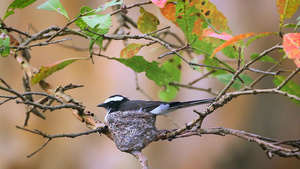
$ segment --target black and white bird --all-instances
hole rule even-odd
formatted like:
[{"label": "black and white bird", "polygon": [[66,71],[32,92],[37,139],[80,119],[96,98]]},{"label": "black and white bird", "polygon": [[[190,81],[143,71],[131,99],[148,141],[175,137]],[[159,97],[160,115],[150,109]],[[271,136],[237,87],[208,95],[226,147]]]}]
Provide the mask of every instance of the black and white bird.
[{"label": "black and white bird", "polygon": [[109,113],[120,111],[123,112],[127,111],[148,112],[157,115],[164,115],[174,111],[180,108],[184,108],[207,103],[211,103],[216,100],[214,99],[216,98],[206,99],[197,100],[182,102],[177,101],[173,102],[152,101],[138,100],[129,100],[128,98],[121,95],[115,95],[111,96],[101,104],[97,105],[97,107],[104,107],[108,111],[106,115],[104,120],[107,122],[107,117]]}]

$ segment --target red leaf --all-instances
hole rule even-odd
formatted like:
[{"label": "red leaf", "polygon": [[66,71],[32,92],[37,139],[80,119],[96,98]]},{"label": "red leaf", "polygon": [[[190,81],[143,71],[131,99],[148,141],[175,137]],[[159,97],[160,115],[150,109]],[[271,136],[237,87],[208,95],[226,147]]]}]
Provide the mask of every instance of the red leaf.
[{"label": "red leaf", "polygon": [[290,34],[285,34],[283,37],[283,48],[289,59],[294,59],[294,61],[298,68],[299,66],[300,68],[300,33],[288,33]]},{"label": "red leaf", "polygon": [[164,8],[165,4],[166,4],[167,0],[151,0],[154,4],[160,8]]},{"label": "red leaf", "polygon": [[223,32],[222,34],[218,34],[216,33],[211,29],[205,29],[202,34],[202,36],[212,37],[224,40],[226,40],[226,41],[231,39],[232,37],[233,39],[233,36],[227,33]]},{"label": "red leaf", "polygon": [[300,58],[296,58],[295,60],[294,58],[294,61],[297,67],[300,67]]}]

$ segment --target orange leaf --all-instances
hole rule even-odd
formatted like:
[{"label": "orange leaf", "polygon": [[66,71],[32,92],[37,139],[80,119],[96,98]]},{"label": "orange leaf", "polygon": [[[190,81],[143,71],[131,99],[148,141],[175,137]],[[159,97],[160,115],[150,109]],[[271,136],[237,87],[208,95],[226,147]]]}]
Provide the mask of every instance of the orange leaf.
[{"label": "orange leaf", "polygon": [[231,39],[224,43],[220,46],[214,50],[211,56],[212,57],[219,51],[226,47],[230,45],[232,45],[237,42],[241,40],[255,35],[268,34],[273,34],[270,32],[265,32],[263,33],[247,33],[235,36],[236,37],[231,38]]},{"label": "orange leaf", "polygon": [[174,23],[176,23],[176,16],[175,18],[176,12],[176,7],[174,3],[167,3],[164,8],[160,8],[160,10],[163,16],[169,20]]},{"label": "orange leaf", "polygon": [[292,17],[293,15],[297,10],[300,5],[300,1],[298,0],[277,0],[277,5],[276,3],[278,10],[279,15],[280,13],[280,24],[282,24],[283,19]]},{"label": "orange leaf", "polygon": [[203,28],[202,28],[204,23],[202,19],[200,17],[194,22],[194,26],[192,32],[193,33],[199,36],[202,34],[203,30]]},{"label": "orange leaf", "polygon": [[283,37],[283,48],[289,59],[294,59],[295,64],[299,67],[300,67],[300,33],[288,33],[290,34],[285,34]]},{"label": "orange leaf", "polygon": [[140,49],[144,46],[146,45],[143,44],[131,43],[121,50],[120,54],[120,58],[124,58],[128,59],[131,58],[137,54]]},{"label": "orange leaf", "polygon": [[164,8],[165,4],[166,4],[167,0],[151,0],[154,4],[160,8]]}]

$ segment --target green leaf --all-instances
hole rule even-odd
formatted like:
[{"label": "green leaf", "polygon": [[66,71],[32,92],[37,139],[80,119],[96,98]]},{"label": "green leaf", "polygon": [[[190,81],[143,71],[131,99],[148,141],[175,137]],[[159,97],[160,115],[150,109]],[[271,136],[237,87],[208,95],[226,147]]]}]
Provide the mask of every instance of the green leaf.
[{"label": "green leaf", "polygon": [[[299,97],[300,97],[300,85],[299,85],[293,81],[290,80],[290,81],[285,84],[280,90],[296,96]],[[276,86],[279,86],[286,78],[283,76],[277,75],[276,77],[275,75],[273,81]],[[294,100],[296,99],[290,99],[297,104],[300,104],[300,101]]]},{"label": "green leaf", "polygon": [[218,58],[215,57],[211,58],[215,60],[224,66],[228,69],[232,71],[233,72],[237,71],[229,65],[223,61],[218,59]]},{"label": "green leaf", "polygon": [[168,102],[174,99],[176,96],[178,92],[178,88],[175,88],[177,87],[171,85],[168,89],[166,89],[159,91],[158,95],[160,100],[167,102]]},{"label": "green leaf", "polygon": [[143,44],[131,43],[121,50],[120,54],[120,58],[127,58],[125,59],[131,58],[137,54],[140,49],[144,46],[146,45]]},{"label": "green leaf", "polygon": [[[218,61],[215,59],[208,56],[205,56],[203,63],[206,65],[217,67],[221,67]],[[226,74],[227,72],[225,70],[215,69],[216,71],[211,75],[215,76],[223,74]],[[206,67],[207,70],[210,71],[214,69],[215,68]]]},{"label": "green leaf", "polygon": [[[265,62],[271,63],[275,63],[279,65],[280,64],[271,57],[267,55],[266,55],[262,57],[258,60]],[[251,54],[250,58],[252,59],[250,60],[253,60],[257,58],[260,54],[256,53],[252,53],[254,54]]]},{"label": "green leaf", "polygon": [[275,34],[277,33],[273,33],[267,34],[268,33],[264,34],[260,34],[253,37],[247,41],[246,46],[247,47],[254,41],[262,37],[269,35]]},{"label": "green leaf", "polygon": [[[239,77],[245,82],[243,83],[237,78],[235,82],[233,83],[231,87],[235,89],[236,90],[240,90],[243,86],[251,84],[253,81],[253,79],[249,76],[244,74],[240,74]],[[222,74],[215,77],[221,82],[226,85],[230,82],[233,76],[232,74]]]},{"label": "green leaf", "polygon": [[[179,82],[180,82],[181,76],[181,58],[178,56],[174,56],[168,60],[164,63],[163,64],[163,68],[171,75],[173,80]],[[177,94],[179,89],[178,88],[174,86],[170,86],[169,88],[164,88],[164,89],[159,91],[158,95],[159,95],[160,100],[165,101],[171,101]]]},{"label": "green leaf", "polygon": [[9,45],[10,41],[10,37],[4,33],[0,34],[0,52],[1,56],[5,57],[9,55],[10,53],[10,49]]},{"label": "green leaf", "polygon": [[183,32],[188,42],[192,42],[194,40],[192,37],[192,33],[195,21],[197,20],[197,16],[195,14],[200,12],[193,6],[192,7],[187,4],[190,2],[186,1],[178,1],[176,7],[176,13],[175,18],[176,16],[176,21]]},{"label": "green leaf", "polygon": [[90,15],[84,16],[81,18],[89,27],[99,29],[109,29],[112,24],[111,22],[111,18],[110,14],[103,15],[97,14],[92,14],[94,15]]},{"label": "green leaf", "polygon": [[142,56],[135,56],[129,59],[119,58],[111,58],[115,60],[116,60],[130,68],[136,72],[141,73],[141,72],[145,72],[147,77],[151,80],[153,80],[158,86],[162,86],[165,85],[168,89],[169,87],[169,82],[170,84],[173,80],[172,77],[163,67],[159,67],[159,63],[155,61],[149,62],[145,60]]},{"label": "green leaf", "polygon": [[[229,58],[236,59],[240,58],[239,57],[239,53],[236,48],[236,45],[230,45],[226,47],[221,50],[223,54]],[[244,59],[242,58],[241,58],[242,60]]]},{"label": "green leaf", "polygon": [[182,59],[178,56],[176,55],[174,56],[163,63],[163,67],[172,77],[174,81],[180,82],[181,78],[181,61]]},{"label": "green leaf", "polygon": [[55,11],[63,15],[69,20],[69,18],[67,12],[59,1],[60,0],[49,0],[47,1],[43,4],[36,8],[38,9],[42,9],[51,11]]},{"label": "green leaf", "polygon": [[109,7],[117,5],[122,5],[123,4],[123,0],[118,1],[120,0],[113,0],[111,1],[110,1],[106,3],[105,4],[98,7],[95,12],[99,12],[104,10],[108,8]]},{"label": "green leaf", "polygon": [[[90,50],[91,51],[93,44],[96,43],[100,48],[101,49],[102,47],[103,37],[98,35],[97,34],[101,34],[100,35],[108,33],[109,29],[103,29],[99,28],[99,24],[98,26],[96,23],[95,28],[91,27],[81,18],[80,18],[76,20],[75,23],[87,36],[91,37],[91,41],[89,46]],[[80,13],[77,16],[81,14],[89,14],[85,16],[88,16],[95,15],[95,14],[92,8],[85,6],[84,6],[80,9]],[[85,30],[88,29],[96,33],[98,33],[96,34],[95,34]]]},{"label": "green leaf", "polygon": [[214,47],[212,43],[208,43],[203,40],[200,41],[199,39],[196,39],[196,41],[190,45],[194,48],[196,49],[194,51],[198,54],[202,54],[209,55],[209,57],[212,53],[214,49]]},{"label": "green leaf", "polygon": [[5,19],[5,18],[13,14],[15,9],[22,9],[35,2],[37,0],[14,0],[9,6],[3,18],[3,22]]},{"label": "green leaf", "polygon": [[140,13],[143,14],[138,18],[137,23],[138,29],[143,33],[150,33],[157,30],[157,26],[159,25],[159,21],[157,17],[151,13],[148,12],[141,7],[140,9]]},{"label": "green leaf", "polygon": [[60,70],[67,66],[75,61],[80,60],[87,60],[90,58],[83,57],[80,57],[76,58],[71,58],[62,60],[55,63],[51,65],[45,66],[41,66],[38,73],[34,75],[31,79],[31,84],[33,85],[44,79],[49,76],[55,72]]}]

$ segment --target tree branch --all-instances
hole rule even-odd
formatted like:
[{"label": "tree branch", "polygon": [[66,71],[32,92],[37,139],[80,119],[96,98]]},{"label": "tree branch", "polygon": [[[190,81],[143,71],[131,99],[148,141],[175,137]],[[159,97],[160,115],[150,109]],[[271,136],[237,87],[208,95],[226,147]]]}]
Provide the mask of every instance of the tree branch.
[{"label": "tree branch", "polygon": [[[224,136],[229,135],[235,136],[244,139],[248,141],[257,143],[267,154],[268,158],[272,158],[273,154],[276,154],[283,157],[295,157],[299,159],[300,159],[300,141],[299,139],[293,140],[279,140],[266,137],[242,131],[231,129],[220,127],[217,127],[213,128],[202,128],[198,130],[189,130],[183,131],[174,136],[175,135],[170,135],[170,133],[166,133],[158,136],[157,140],[163,140],[167,139],[171,141],[172,139],[188,137],[193,136],[199,136],[205,134],[211,134]],[[288,148],[283,146],[289,146]]]},{"label": "tree branch", "polygon": [[31,130],[23,127],[17,126],[15,127],[17,128],[28,132],[42,136],[45,138],[47,138],[46,142],[38,149],[26,157],[30,158],[31,157],[43,149],[52,139],[59,138],[73,138],[78,137],[84,135],[88,135],[94,133],[103,133],[107,134],[108,133],[106,124],[102,126],[93,130],[91,130],[79,133],[61,134],[51,135],[44,133],[38,130]]}]

